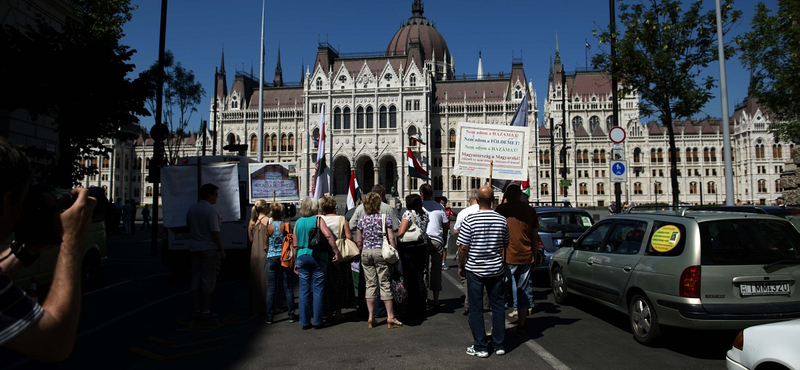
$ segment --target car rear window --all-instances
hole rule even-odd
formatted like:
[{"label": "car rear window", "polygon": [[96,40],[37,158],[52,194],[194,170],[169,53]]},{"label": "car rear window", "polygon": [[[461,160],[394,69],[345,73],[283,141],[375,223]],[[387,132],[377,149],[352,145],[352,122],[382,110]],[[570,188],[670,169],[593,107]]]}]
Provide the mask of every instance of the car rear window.
[{"label": "car rear window", "polygon": [[573,212],[551,212],[547,213],[538,213],[539,223],[539,231],[547,233],[562,232],[583,232],[592,226],[592,218],[588,213],[586,214]]},{"label": "car rear window", "polygon": [[699,227],[701,239],[701,264],[706,265],[751,265],[768,264],[780,260],[800,258],[798,251],[800,244],[800,234],[791,223],[778,220],[745,218],[741,219],[710,221],[699,223]]}]

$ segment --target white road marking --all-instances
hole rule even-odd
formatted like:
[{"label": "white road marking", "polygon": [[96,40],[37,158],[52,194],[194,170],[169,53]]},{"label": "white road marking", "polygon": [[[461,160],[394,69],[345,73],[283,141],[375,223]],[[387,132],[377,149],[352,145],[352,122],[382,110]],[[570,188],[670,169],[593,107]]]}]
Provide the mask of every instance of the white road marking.
[{"label": "white road marking", "polygon": [[[540,357],[549,364],[556,370],[570,370],[570,368],[532,339],[528,339],[523,343]],[[460,290],[462,293],[465,289],[462,283],[449,274],[443,273],[442,275]],[[505,319],[506,328],[515,327],[508,319]]]}]

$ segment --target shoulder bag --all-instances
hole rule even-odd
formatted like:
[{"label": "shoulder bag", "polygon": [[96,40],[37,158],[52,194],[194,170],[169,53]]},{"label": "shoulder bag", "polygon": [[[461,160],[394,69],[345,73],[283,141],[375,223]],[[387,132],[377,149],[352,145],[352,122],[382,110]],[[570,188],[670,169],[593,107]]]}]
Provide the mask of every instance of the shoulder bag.
[{"label": "shoulder bag", "polygon": [[308,248],[314,251],[328,253],[331,258],[333,257],[333,251],[327,239],[324,235],[319,227],[320,220],[320,216],[316,216],[316,226],[309,230]]},{"label": "shoulder bag", "polygon": [[387,264],[394,264],[399,260],[399,256],[397,251],[391,244],[388,239],[386,228],[386,215],[381,214],[382,222],[382,248],[381,253],[384,260]]},{"label": "shoulder bag", "polygon": [[338,237],[336,241],[337,247],[339,249],[340,257],[340,261],[348,261],[353,259],[359,256],[361,252],[355,242],[351,240],[346,238],[345,229],[344,230],[346,221],[344,217],[340,215],[340,225]]},{"label": "shoulder bag", "polygon": [[406,243],[416,243],[422,239],[422,233],[420,229],[416,223],[416,219],[415,215],[413,211],[409,211],[411,216],[411,220],[409,228],[408,228],[400,239],[401,242]]}]

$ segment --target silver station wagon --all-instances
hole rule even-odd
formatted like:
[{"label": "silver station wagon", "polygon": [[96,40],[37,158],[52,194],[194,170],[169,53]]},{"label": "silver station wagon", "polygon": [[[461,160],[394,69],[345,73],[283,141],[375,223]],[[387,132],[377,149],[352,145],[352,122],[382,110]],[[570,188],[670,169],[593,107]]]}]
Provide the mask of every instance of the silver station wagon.
[{"label": "silver station wagon", "polygon": [[683,211],[673,213],[633,213],[616,215],[598,222],[570,245],[563,245],[552,257],[549,267],[554,299],[563,305],[573,293],[612,307],[628,315],[635,340],[650,345],[659,335],[661,325],[697,329],[737,330],[754,325],[800,317],[800,234],[790,222],[775,216],[756,214]]}]

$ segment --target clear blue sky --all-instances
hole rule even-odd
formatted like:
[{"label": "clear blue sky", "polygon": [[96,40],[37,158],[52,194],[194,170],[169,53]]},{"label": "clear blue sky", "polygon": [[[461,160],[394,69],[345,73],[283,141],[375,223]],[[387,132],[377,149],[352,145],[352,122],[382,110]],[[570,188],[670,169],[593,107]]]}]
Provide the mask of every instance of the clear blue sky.
[{"label": "clear blue sky", "polygon": [[[607,27],[609,19],[608,1],[597,0],[544,1],[540,0],[426,0],[424,16],[435,25],[446,41],[455,61],[456,75],[477,73],[478,53],[482,51],[484,72],[495,76],[501,71],[510,73],[512,57],[522,57],[525,71],[539,97],[538,101],[541,118],[546,93],[550,58],[554,54],[556,33],[562,61],[567,71],[585,67],[585,39],[591,46],[590,53],[601,52],[591,31]],[[273,1],[267,1],[264,41],[265,45],[264,74],[266,82],[272,80],[280,44],[284,82],[300,82],[301,66],[314,63],[318,41],[327,41],[341,53],[383,52],[402,23],[410,17],[412,0],[368,1],[341,0],[337,1],[306,0],[294,1]],[[215,68],[219,67],[223,48],[229,88],[236,70],[254,71],[258,77],[261,21],[261,0],[174,0],[169,2],[167,14],[166,49],[173,51],[177,60],[194,73],[207,92],[188,126],[196,132],[201,119],[208,119]],[[157,60],[161,2],[156,0],[134,0],[133,19],[123,27],[125,36],[121,42],[137,50],[132,59],[136,75]],[[745,98],[749,75],[736,56],[727,62],[729,109]],[[733,6],[744,11],[743,20],[725,39],[748,31],[756,1],[740,0]],[[715,97],[698,116],[721,117],[720,92],[718,88],[713,91]],[[719,63],[713,63],[706,71],[711,75],[719,77]],[[148,128],[154,124],[153,117],[143,117],[141,124]],[[705,0],[705,7],[710,10],[714,8],[714,0]],[[775,10],[777,0],[766,0],[767,5]]]}]

